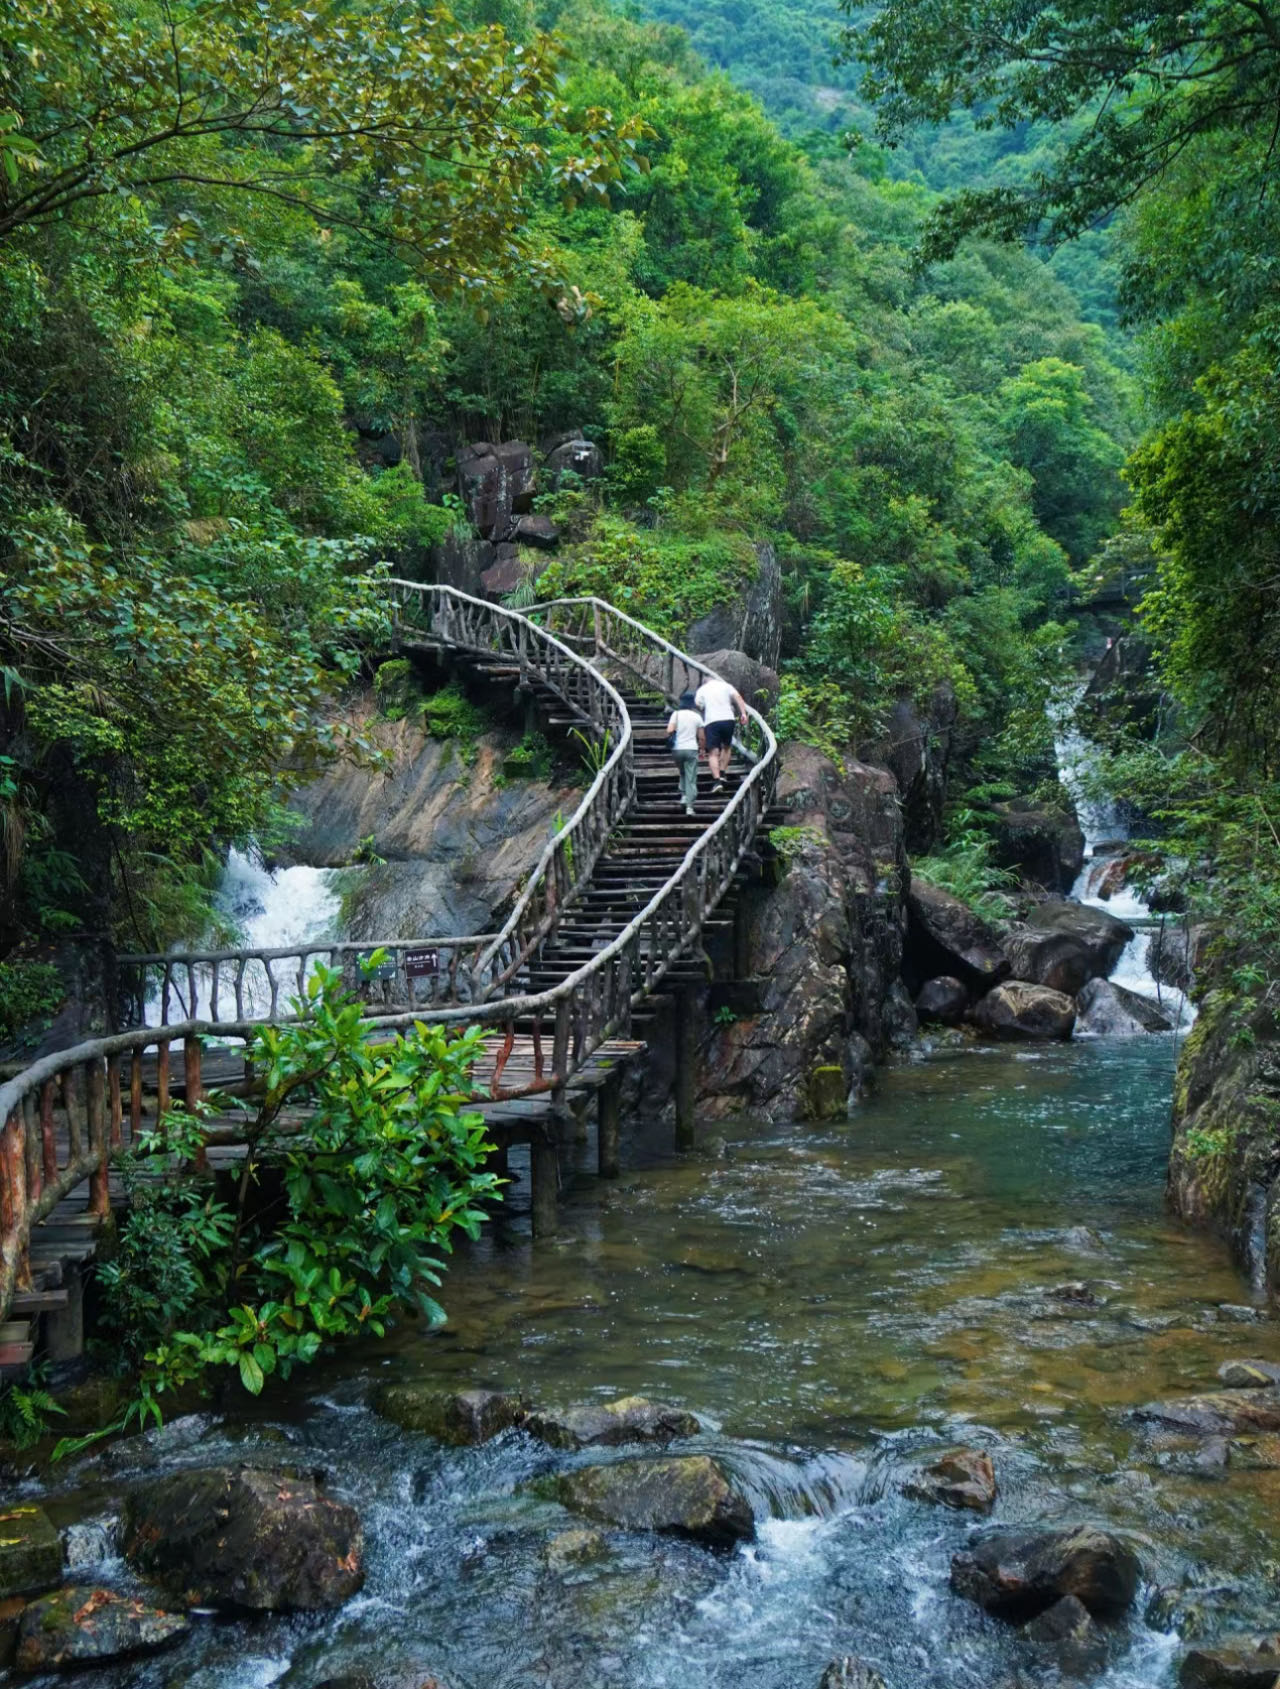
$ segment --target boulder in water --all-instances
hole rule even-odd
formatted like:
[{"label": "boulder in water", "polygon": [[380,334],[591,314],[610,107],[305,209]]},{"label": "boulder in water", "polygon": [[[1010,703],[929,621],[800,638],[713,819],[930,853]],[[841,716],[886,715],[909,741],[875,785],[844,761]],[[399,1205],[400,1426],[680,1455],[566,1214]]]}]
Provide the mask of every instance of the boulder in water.
[{"label": "boulder in water", "polygon": [[1028,917],[1028,924],[1035,929],[1069,934],[1080,942],[1089,956],[1094,977],[1107,977],[1114,969],[1127,945],[1135,935],[1132,927],[1107,912],[1066,899],[1051,899],[1037,906]]},{"label": "boulder in water", "polygon": [[1271,1386],[1211,1392],[1161,1400],[1147,1404],[1135,1410],[1135,1417],[1143,1421],[1159,1423],[1191,1434],[1208,1436],[1280,1431],[1280,1387]]},{"label": "boulder in water", "polygon": [[557,1478],[554,1492],[567,1507],[590,1518],[628,1530],[654,1531],[688,1537],[715,1547],[728,1547],[754,1536],[754,1520],[750,1506],[716,1461],[707,1456],[685,1456],[651,1459],[629,1458],[606,1465],[580,1467]]},{"label": "boulder in water", "polygon": [[1015,926],[1005,933],[1001,941],[1002,947],[1011,964],[1012,974],[1015,979],[1045,986],[1072,996],[1082,990],[1092,976],[1094,963],[1090,952],[1078,938],[1069,933],[1040,930],[1026,926]]},{"label": "boulder in water", "polygon": [[1083,1602],[1073,1595],[1067,1595],[1029,1622],[1022,1633],[1039,1653],[1049,1657],[1063,1675],[1074,1677],[1091,1676],[1102,1669],[1106,1661],[1106,1637]]},{"label": "boulder in water", "polygon": [[528,1415],[524,1422],[524,1430],[554,1447],[565,1449],[638,1443],[668,1443],[678,1438],[696,1435],[702,1427],[696,1417],[681,1409],[641,1397],[629,1397],[605,1404],[580,1406],[563,1411],[539,1410]]},{"label": "boulder in water", "polygon": [[972,1539],[968,1550],[952,1557],[951,1588],[996,1615],[1019,1623],[1032,1619],[1067,1596],[1075,1596],[1094,1616],[1113,1617],[1124,1611],[1135,1599],[1141,1568],[1133,1550],[1116,1535],[1087,1525],[1064,1529],[1000,1528]]},{"label": "boulder in water", "polygon": [[99,1587],[69,1586],[28,1605],[21,1616],[15,1662],[20,1671],[33,1672],[72,1669],[158,1650],[175,1641],[190,1628],[186,1616],[162,1611],[140,1600]]},{"label": "boulder in water", "polygon": [[864,1661],[854,1656],[845,1656],[830,1662],[819,1681],[818,1689],[886,1689],[884,1678]]},{"label": "boulder in water", "polygon": [[1076,1019],[1074,1002],[1069,996],[1046,987],[1021,981],[1010,981],[996,987],[980,1000],[974,1011],[974,1019],[982,1030],[998,1038],[1012,1040],[1067,1040],[1071,1038]]},{"label": "boulder in water", "polygon": [[970,1448],[956,1448],[947,1451],[903,1485],[903,1492],[911,1498],[938,1503],[955,1509],[989,1513],[993,1507],[998,1493],[992,1461],[984,1451]]},{"label": "boulder in water", "polygon": [[953,976],[942,975],[925,981],[915,1000],[916,1012],[921,1022],[954,1026],[964,1019],[969,1005],[969,993],[964,984]]},{"label": "boulder in water", "polygon": [[530,1404],[519,1394],[480,1389],[456,1392],[444,1391],[435,1385],[406,1382],[381,1385],[373,1399],[374,1410],[405,1430],[421,1433],[454,1446],[478,1445],[524,1422]]},{"label": "boulder in water", "polygon": [[1217,1375],[1223,1385],[1232,1390],[1265,1388],[1280,1385],[1280,1364],[1257,1360],[1228,1360],[1219,1367]]},{"label": "boulder in water", "polygon": [[993,929],[957,897],[913,875],[907,900],[909,917],[908,947],[919,975],[926,977],[946,975],[986,989],[1007,977],[1011,969]]},{"label": "boulder in water", "polygon": [[1280,1636],[1260,1639],[1252,1637],[1228,1639],[1213,1647],[1194,1647],[1183,1659],[1179,1674],[1180,1689],[1272,1689],[1280,1675]]},{"label": "boulder in water", "polygon": [[123,1519],[123,1553],[134,1569],[195,1604],[257,1610],[312,1609],[339,1606],[361,1588],[364,1579],[362,1527],[355,1509],[324,1494],[314,1478],[280,1470],[222,1467],[181,1472],[149,1482],[127,1497]]},{"label": "boulder in water", "polygon": [[1169,1031],[1173,1025],[1154,1002],[1109,980],[1096,979],[1089,982],[1077,997],[1077,1033],[1099,1036],[1130,1036]]},{"label": "boulder in water", "polygon": [[0,1507],[0,1601],[11,1596],[35,1593],[53,1587],[61,1581],[63,1565],[63,1546],[58,1533],[43,1510],[32,1502]]}]

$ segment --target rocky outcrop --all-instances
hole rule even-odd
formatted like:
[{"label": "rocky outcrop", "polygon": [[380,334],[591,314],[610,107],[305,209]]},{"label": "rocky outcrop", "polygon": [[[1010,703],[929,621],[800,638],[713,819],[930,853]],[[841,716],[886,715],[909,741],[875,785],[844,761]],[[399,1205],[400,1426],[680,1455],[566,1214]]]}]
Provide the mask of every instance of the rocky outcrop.
[{"label": "rocky outcrop", "polygon": [[914,855],[926,854],[941,836],[948,761],[958,713],[954,691],[948,683],[937,687],[923,710],[905,698],[896,701],[889,711],[884,736],[858,747],[862,759],[887,767],[897,780],[902,804],[907,848]]},{"label": "rocky outcrop", "polygon": [[974,1020],[981,1030],[994,1037],[1006,1040],[1068,1040],[1072,1035],[1076,1018],[1075,1005],[1070,997],[1046,987],[1019,981],[1009,981],[988,992],[975,1007]]},{"label": "rocky outcrop", "polygon": [[1098,1036],[1133,1036],[1172,1030],[1172,1021],[1149,999],[1107,980],[1094,979],[1077,996],[1077,1033]]},{"label": "rocky outcrop", "polygon": [[557,489],[567,471],[585,481],[598,478],[604,472],[604,457],[599,447],[575,430],[564,434],[553,435],[542,443],[547,481],[551,489]]},{"label": "rocky outcrop", "polygon": [[952,976],[942,975],[924,982],[915,998],[915,1010],[921,1022],[952,1026],[958,1024],[967,1016],[970,1000],[969,991],[961,981]]},{"label": "rocky outcrop", "polygon": [[1142,1570],[1132,1549],[1117,1536],[1086,1525],[1063,1530],[1008,1528],[993,1530],[972,1540],[968,1550],[953,1557],[950,1582],[956,1592],[1002,1618],[1022,1623],[1046,1611],[1065,1597],[1075,1597],[1094,1617],[1117,1617],[1133,1603]]},{"label": "rocky outcrop", "polygon": [[1188,993],[1194,984],[1197,976],[1204,968],[1208,949],[1213,936],[1211,927],[1203,923],[1187,924],[1181,920],[1162,922],[1148,942],[1146,960],[1152,975],[1163,984]]},{"label": "rocky outcrop", "polygon": [[1268,1010],[1243,1010],[1224,993],[1211,992],[1200,1005],[1200,1012],[1183,1045],[1174,1084],[1173,1127],[1168,1190],[1171,1206],[1184,1221],[1214,1229],[1229,1242],[1236,1260],[1253,1282],[1265,1285],[1273,1301],[1280,1293],[1280,1050]]},{"label": "rocky outcrop", "polygon": [[959,979],[973,990],[986,990],[1009,976],[1010,964],[993,929],[960,899],[916,876],[912,876],[907,901],[909,920],[904,968],[909,984],[913,974],[922,980],[948,974]]},{"label": "rocky outcrop", "polygon": [[754,1536],[754,1520],[749,1503],[715,1460],[705,1455],[648,1459],[628,1459],[601,1466],[584,1466],[561,1475],[554,1483],[555,1493],[565,1506],[592,1519],[627,1530],[660,1532],[688,1537],[709,1546],[726,1548]]},{"label": "rocky outcrop", "polygon": [[968,1448],[957,1448],[947,1451],[904,1483],[902,1492],[911,1498],[939,1504],[958,1510],[989,1513],[994,1506],[998,1493],[993,1464],[989,1455],[982,1451]]},{"label": "rocky outcrop", "polygon": [[1134,936],[1133,928],[1106,912],[1070,900],[1052,899],[1037,906],[1028,916],[1028,924],[1035,929],[1069,935],[1078,941],[1088,954],[1093,977],[1105,978],[1114,970],[1125,948]]},{"label": "rocky outcrop", "polygon": [[742,590],[722,603],[713,605],[689,626],[682,642],[683,648],[696,656],[725,649],[736,650],[775,671],[780,657],[783,625],[782,574],[775,548],[770,543],[755,547],[756,567],[754,576]]},{"label": "rocky outcrop", "polygon": [[537,484],[534,450],[525,442],[517,441],[498,444],[482,441],[462,448],[456,453],[459,492],[475,529],[481,538],[496,544],[514,539],[517,516],[530,513]]},{"label": "rocky outcrop", "polygon": [[339,1606],[363,1586],[363,1532],[355,1509],[326,1495],[313,1477],[287,1471],[241,1467],[223,1467],[182,1472],[148,1482],[126,1499],[121,1544],[126,1558],[138,1572],[193,1604],[252,1610],[313,1609]]},{"label": "rocky outcrop", "polygon": [[392,1383],[381,1386],[372,1400],[376,1412],[406,1430],[421,1433],[453,1446],[477,1445],[525,1422],[529,1404],[518,1394],[479,1389],[449,1392],[428,1384]]},{"label": "rocky outcrop", "polygon": [[1052,807],[1023,798],[994,805],[998,819],[994,834],[994,860],[999,867],[1016,871],[1021,878],[1051,892],[1065,894],[1069,893],[1084,863],[1085,840],[1074,811],[1068,807]]},{"label": "rocky outcrop", "polygon": [[[789,745],[780,772],[778,799],[789,811],[787,826],[776,831],[775,883],[753,887],[741,895],[752,1000],[731,1024],[711,1026],[702,1055],[700,1111],[715,1116],[741,1107],[777,1117],[808,1109],[811,1078],[818,1069],[840,1069],[848,1091],[857,1091],[869,1054],[881,1058],[902,1025],[895,990],[901,963],[904,918],[900,891],[904,874],[902,831],[894,779],[884,770],[850,762],[841,770],[815,748]],[[907,1026],[914,1031],[914,1014],[906,1001]]]},{"label": "rocky outcrop", "polygon": [[510,738],[488,733],[471,746],[436,738],[414,720],[383,721],[369,699],[350,707],[345,719],[387,755],[388,766],[376,769],[343,762],[292,795],[292,808],[304,822],[287,847],[291,861],[337,867],[371,855],[385,860],[354,870],[345,891],[346,936],[359,941],[395,934],[445,936],[494,930],[493,915],[544,848],[557,811],[571,812],[580,794],[576,789],[505,778],[502,769]]},{"label": "rocky outcrop", "polygon": [[21,1672],[69,1670],[156,1651],[179,1639],[191,1626],[184,1615],[162,1611],[140,1600],[100,1587],[70,1587],[28,1605],[21,1616],[15,1662]]},{"label": "rocky outcrop", "polygon": [[638,1397],[631,1397],[600,1405],[592,1404],[561,1411],[541,1409],[529,1414],[524,1421],[524,1429],[531,1435],[557,1448],[574,1450],[590,1446],[613,1446],[635,1443],[666,1444],[677,1439],[696,1435],[702,1427],[696,1417],[684,1410]]}]

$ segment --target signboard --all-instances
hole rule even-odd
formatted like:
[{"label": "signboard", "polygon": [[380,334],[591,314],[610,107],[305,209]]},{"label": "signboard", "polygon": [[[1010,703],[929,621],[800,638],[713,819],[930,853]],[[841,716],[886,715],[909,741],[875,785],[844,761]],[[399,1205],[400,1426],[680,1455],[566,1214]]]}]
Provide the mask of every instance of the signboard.
[{"label": "signboard", "polygon": [[404,961],[406,976],[411,980],[437,975],[439,971],[439,953],[435,948],[405,951]]},{"label": "signboard", "polygon": [[397,974],[397,963],[394,957],[387,958],[371,966],[372,959],[376,952],[369,952],[358,957],[358,961],[365,978],[369,980],[394,980]]}]

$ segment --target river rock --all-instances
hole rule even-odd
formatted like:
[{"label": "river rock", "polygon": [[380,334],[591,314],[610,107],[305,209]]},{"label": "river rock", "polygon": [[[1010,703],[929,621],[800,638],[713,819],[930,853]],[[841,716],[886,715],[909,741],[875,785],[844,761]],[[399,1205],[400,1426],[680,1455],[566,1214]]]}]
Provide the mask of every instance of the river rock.
[{"label": "river rock", "polygon": [[1099,1036],[1131,1036],[1170,1031],[1173,1024],[1153,1001],[1108,980],[1094,979],[1086,985],[1077,998],[1077,1032]]},{"label": "river rock", "polygon": [[953,976],[942,975],[925,981],[915,999],[915,1008],[920,1022],[954,1026],[964,1019],[969,1005],[969,994],[964,984]]},{"label": "river rock", "polygon": [[630,1443],[667,1443],[678,1438],[696,1435],[701,1429],[700,1422],[691,1414],[681,1409],[641,1397],[629,1397],[605,1404],[588,1404],[563,1411],[539,1410],[529,1414],[523,1428],[534,1436],[556,1448],[577,1449],[589,1446],[609,1446]]},{"label": "river rock", "polygon": [[1090,953],[1083,943],[1070,933],[1041,930],[1026,926],[1014,926],[1003,935],[1001,945],[1010,962],[1014,979],[1044,985],[1068,995],[1074,995],[1082,990],[1092,976],[1093,964]]},{"label": "river rock", "polygon": [[1260,1639],[1248,1637],[1228,1639],[1214,1647],[1194,1648],[1184,1657],[1179,1670],[1180,1689],[1273,1689],[1280,1676],[1280,1636]]},{"label": "river rock", "polygon": [[152,1607],[140,1600],[99,1587],[69,1586],[28,1605],[21,1618],[15,1663],[21,1671],[30,1672],[71,1669],[158,1650],[175,1641],[190,1628],[187,1617]]},{"label": "river rock", "polygon": [[628,1530],[656,1531],[688,1537],[715,1547],[727,1547],[754,1536],[754,1520],[750,1506],[716,1461],[707,1456],[685,1456],[654,1459],[627,1459],[606,1465],[580,1467],[557,1478],[554,1491],[565,1506],[590,1518]]},{"label": "river rock", "polygon": [[956,1448],[947,1451],[936,1461],[923,1469],[903,1485],[904,1494],[912,1498],[941,1504],[955,1509],[989,1513],[995,1504],[998,1492],[992,1461],[984,1451],[968,1448]]},{"label": "river rock", "polygon": [[1101,1670],[1106,1660],[1106,1637],[1083,1602],[1072,1594],[1064,1597],[1028,1623],[1022,1634],[1041,1653],[1049,1656],[1065,1676],[1079,1677],[1091,1675]]},{"label": "river rock", "polygon": [[819,1681],[818,1689],[886,1689],[883,1677],[865,1662],[854,1656],[845,1656],[830,1662]]},{"label": "river rock", "polygon": [[363,1587],[363,1533],[355,1509],[324,1494],[315,1479],[279,1470],[224,1467],[181,1472],[146,1483],[127,1498],[123,1519],[123,1553],[135,1569],[194,1604],[260,1610],[328,1608],[338,1606]]},{"label": "river rock", "polygon": [[974,1020],[982,1030],[997,1038],[1013,1040],[1067,1040],[1071,1038],[1075,1023],[1075,1006],[1071,998],[1050,988],[1021,981],[1010,981],[996,987],[980,1000],[974,1011]]},{"label": "river rock", "polygon": [[969,1549],[952,1557],[951,1588],[998,1616],[1019,1623],[1035,1617],[1066,1596],[1075,1596],[1094,1616],[1113,1617],[1124,1611],[1134,1600],[1140,1576],[1139,1561],[1131,1548],[1115,1535],[1087,1525],[1067,1529],[1001,1528],[971,1539]]},{"label": "river rock", "polygon": [[1217,1376],[1224,1386],[1232,1390],[1265,1388],[1280,1385],[1280,1364],[1261,1360],[1227,1360],[1218,1369]]},{"label": "river rock", "polygon": [[0,1600],[16,1595],[37,1593],[55,1586],[61,1580],[63,1565],[63,1547],[58,1533],[42,1509],[32,1502],[0,1508]]},{"label": "river rock", "polygon": [[907,901],[909,920],[908,947],[911,961],[925,979],[947,974],[978,988],[989,988],[1007,977],[1011,968],[993,929],[958,898],[913,875]]},{"label": "river rock", "polygon": [[1068,934],[1077,939],[1089,955],[1093,976],[1105,978],[1113,971],[1127,945],[1134,936],[1134,928],[1108,913],[1070,900],[1051,899],[1037,906],[1028,917],[1028,924],[1035,929]]},{"label": "river rock", "polygon": [[481,1389],[453,1392],[443,1391],[437,1386],[407,1382],[382,1385],[372,1400],[376,1411],[405,1430],[421,1433],[454,1446],[478,1445],[524,1422],[530,1405],[522,1395]]},{"label": "river rock", "polygon": [[1202,1393],[1148,1403],[1135,1410],[1135,1417],[1142,1421],[1158,1423],[1198,1435],[1226,1435],[1280,1430],[1280,1387],[1270,1386]]},{"label": "river rock", "polygon": [[602,1532],[588,1528],[577,1528],[557,1533],[544,1545],[543,1556],[548,1568],[558,1571],[599,1561],[609,1556],[608,1541]]}]

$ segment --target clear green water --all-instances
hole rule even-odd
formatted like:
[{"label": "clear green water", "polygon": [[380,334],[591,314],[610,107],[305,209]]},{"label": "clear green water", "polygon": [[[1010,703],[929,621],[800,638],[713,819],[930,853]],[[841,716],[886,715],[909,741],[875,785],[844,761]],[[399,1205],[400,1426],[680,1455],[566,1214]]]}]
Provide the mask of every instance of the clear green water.
[{"label": "clear green water", "polygon": [[[251,1689],[274,1682],[309,1689],[346,1670],[415,1688],[429,1672],[454,1689],[814,1689],[826,1659],[853,1650],[876,1662],[892,1689],[991,1689],[1022,1667],[1026,1684],[1052,1682],[1006,1630],[947,1593],[947,1566],[974,1521],[903,1499],[898,1481],[926,1451],[963,1440],[991,1451],[1002,1490],[996,1520],[1108,1522],[1135,1534],[1149,1582],[1136,1615],[1116,1632],[1107,1689],[1173,1684],[1180,1639],[1142,1618],[1155,1587],[1191,1587],[1178,1612],[1183,1632],[1275,1624],[1280,1594],[1273,1572],[1280,1471],[1200,1473],[1185,1450],[1145,1435],[1127,1410],[1156,1396],[1210,1386],[1228,1356],[1280,1359],[1280,1327],[1248,1316],[1249,1292],[1220,1244],[1174,1225],[1162,1206],[1172,1054],[1166,1038],[1023,1051],[966,1051],[889,1072],[876,1098],[846,1125],[720,1123],[726,1146],[679,1159],[664,1152],[660,1134],[633,1148],[634,1167],[612,1185],[581,1177],[568,1190],[559,1237],[530,1246],[516,1187],[507,1220],[454,1266],[445,1293],[451,1323],[437,1334],[405,1328],[387,1348],[336,1364],[248,1439],[325,1468],[365,1511],[371,1570],[365,1594],[330,1619],[205,1626],[181,1652],[98,1683]],[[448,1451],[382,1423],[365,1405],[371,1382],[419,1376],[447,1384],[513,1387],[555,1405],[638,1392],[692,1407],[709,1429],[703,1439],[746,1483],[759,1517],[759,1542],[727,1558],[668,1540],[616,1537],[609,1560],[565,1574],[548,1569],[542,1549],[570,1516],[519,1491],[524,1479],[570,1461],[516,1434],[477,1450]],[[243,1450],[246,1428],[212,1425],[168,1463]],[[68,1510],[105,1502],[127,1478],[87,1462]],[[1052,1294],[1082,1280],[1090,1302]]]}]

